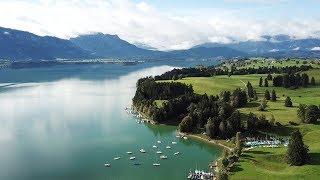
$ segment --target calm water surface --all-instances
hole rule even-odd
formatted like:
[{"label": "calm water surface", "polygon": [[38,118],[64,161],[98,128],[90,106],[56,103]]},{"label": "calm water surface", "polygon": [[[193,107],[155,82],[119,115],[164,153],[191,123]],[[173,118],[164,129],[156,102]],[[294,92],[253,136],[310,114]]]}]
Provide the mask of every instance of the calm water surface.
[{"label": "calm water surface", "polygon": [[[180,140],[175,138],[175,127],[165,126],[158,126],[136,123],[136,119],[124,111],[125,107],[129,105],[134,94],[136,80],[142,76],[160,74],[173,68],[173,66],[152,64],[143,64],[135,66],[110,65],[64,66],[36,69],[0,70],[0,179],[16,180],[53,179],[115,179],[119,180],[164,179],[186,179],[186,175],[189,169],[199,168],[208,169],[208,163],[218,157],[221,152],[218,148],[198,141],[188,140]],[[163,141],[158,147],[169,159],[161,161],[152,146],[159,140]],[[132,151],[136,162],[141,162],[141,166],[135,166],[126,153],[128,151]],[[161,162],[161,167],[152,167],[153,162]],[[106,162],[111,163],[112,167],[108,168],[103,167]],[[138,151],[143,148],[148,152],[143,154]],[[117,162],[112,159],[117,156],[122,156]],[[174,157],[173,153],[178,151],[182,154]],[[171,145],[171,141],[177,141],[178,145]],[[165,148],[169,143],[172,149]]]}]

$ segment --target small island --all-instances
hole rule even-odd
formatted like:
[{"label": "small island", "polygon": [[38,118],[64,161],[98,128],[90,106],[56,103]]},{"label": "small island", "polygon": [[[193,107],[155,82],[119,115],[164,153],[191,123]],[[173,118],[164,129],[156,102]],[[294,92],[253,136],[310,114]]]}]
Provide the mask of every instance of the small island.
[{"label": "small island", "polygon": [[137,83],[137,89],[133,101],[133,108],[150,122],[171,125],[176,125],[181,133],[207,141],[222,146],[225,150],[222,156],[212,166],[217,179],[289,179],[298,177],[302,179],[315,179],[320,176],[320,146],[318,138],[320,134],[320,128],[319,124],[320,114],[319,106],[320,102],[320,60],[314,59],[283,59],[279,60],[260,58],[251,58],[239,60],[226,61],[216,66],[205,67],[201,66],[190,68],[175,69],[158,76],[141,78]]}]

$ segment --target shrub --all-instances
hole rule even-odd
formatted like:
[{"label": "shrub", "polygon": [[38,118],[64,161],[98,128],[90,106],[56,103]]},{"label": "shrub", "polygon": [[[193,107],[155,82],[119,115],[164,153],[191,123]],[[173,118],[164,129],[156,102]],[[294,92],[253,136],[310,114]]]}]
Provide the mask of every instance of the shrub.
[{"label": "shrub", "polygon": [[292,107],[293,105],[290,97],[287,97],[285,100],[285,107]]}]

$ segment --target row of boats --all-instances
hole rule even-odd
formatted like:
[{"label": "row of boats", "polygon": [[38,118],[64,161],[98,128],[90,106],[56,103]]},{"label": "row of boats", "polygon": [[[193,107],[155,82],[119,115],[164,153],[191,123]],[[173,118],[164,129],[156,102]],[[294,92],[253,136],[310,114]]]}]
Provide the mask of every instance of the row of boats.
[{"label": "row of boats", "polygon": [[[161,154],[159,158],[161,159],[165,159],[169,158],[165,155],[162,155],[162,151],[158,150],[157,152],[156,150],[156,154]],[[111,164],[109,163],[104,163],[105,167],[111,167]],[[130,160],[134,160],[137,158],[134,156],[130,156],[129,159]],[[146,150],[144,149],[140,149],[139,152],[144,153],[146,153]],[[115,160],[119,160],[122,158],[119,156],[117,157],[112,158]],[[160,163],[153,163],[153,166],[160,166]],[[127,152],[126,153],[126,154],[131,155],[134,153],[130,151],[129,151]],[[180,152],[175,152],[174,155],[176,156],[180,154]],[[141,165],[141,163],[135,162],[134,165]],[[170,143],[174,145],[178,143],[174,141]],[[155,149],[159,147],[155,145],[151,146]],[[167,145],[166,148],[167,149],[171,149],[171,146]],[[161,141],[157,141],[158,145],[159,144],[163,143]]]},{"label": "row of boats", "polygon": [[200,170],[196,170],[194,171],[190,171],[187,177],[188,179],[193,180],[212,180],[214,176],[215,175],[211,172],[205,172]]}]

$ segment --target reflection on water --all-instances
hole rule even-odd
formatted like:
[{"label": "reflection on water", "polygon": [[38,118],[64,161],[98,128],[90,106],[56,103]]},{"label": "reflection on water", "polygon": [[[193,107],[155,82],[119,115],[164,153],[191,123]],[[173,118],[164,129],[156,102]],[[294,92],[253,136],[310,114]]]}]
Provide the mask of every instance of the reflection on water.
[{"label": "reflection on water", "polygon": [[[146,68],[118,76],[114,74],[124,74],[119,66],[108,67],[106,71],[103,67],[88,67],[85,71],[90,73],[83,75],[91,78],[85,79],[69,76],[70,72],[76,74],[77,70],[71,68],[65,72],[67,78],[52,81],[51,76],[58,70],[47,68],[47,73],[50,78],[45,82],[46,77],[38,77],[40,69],[34,70],[30,69],[22,71],[33,81],[27,82],[15,81],[9,82],[0,78],[0,94],[0,179],[140,179],[144,178],[159,179],[184,179],[185,175],[189,168],[195,168],[195,165],[206,168],[209,161],[215,158],[220,152],[215,148],[199,142],[189,141],[180,141],[176,147],[175,151],[181,151],[183,156],[176,159],[171,159],[162,163],[161,167],[156,169],[150,165],[158,158],[151,151],[151,147],[156,140],[160,139],[167,143],[175,140],[175,127],[147,125],[135,123],[134,118],[124,112],[124,107],[129,105],[134,94],[136,81],[140,77],[160,74],[173,68],[169,66],[165,66]],[[110,161],[117,155],[125,156],[126,151],[136,151],[143,147],[149,152],[144,156],[137,154],[137,159],[144,163],[140,168],[133,167],[126,158],[112,164],[112,168],[107,169],[102,166],[106,161]],[[173,153],[166,150],[162,150],[169,155]],[[79,73],[84,73],[83,69],[78,69]],[[191,167],[185,166],[189,163]],[[21,73],[18,69],[17,74]]]}]

